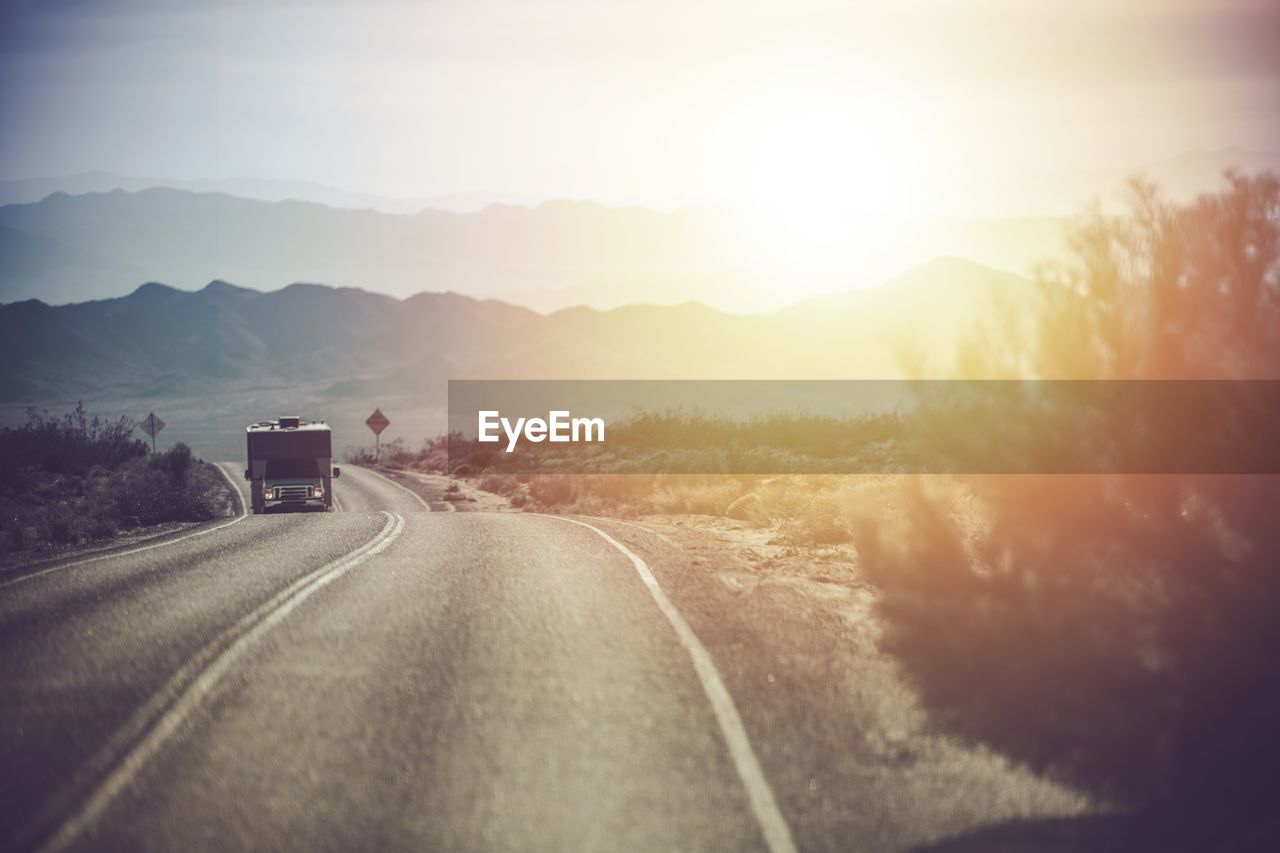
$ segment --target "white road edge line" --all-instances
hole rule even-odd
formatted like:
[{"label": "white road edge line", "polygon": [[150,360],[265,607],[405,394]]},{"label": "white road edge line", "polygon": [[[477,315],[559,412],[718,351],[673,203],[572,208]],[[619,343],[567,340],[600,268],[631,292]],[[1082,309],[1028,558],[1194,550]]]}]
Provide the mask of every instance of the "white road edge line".
[{"label": "white road edge line", "polygon": [[237,497],[237,501],[240,507],[240,518],[249,516],[249,505],[251,501],[251,496],[246,494],[239,484],[228,472],[224,466],[229,465],[233,463],[212,463],[222,475],[225,480]]},{"label": "white road edge line", "polygon": [[241,492],[220,464],[211,463],[237,495],[237,502],[240,508],[240,514],[227,522],[192,533],[135,548],[101,554],[69,562],[57,564],[32,573],[0,582],[0,589],[55,572],[103,560],[131,555],[174,544],[222,530],[238,523],[247,517],[246,503]]},{"label": "white road edge line", "polygon": [[629,559],[661,611],[671,625],[692,660],[694,668],[722,731],[737,773],[746,790],[751,807],[770,853],[796,853],[797,849],[789,827],[777,804],[775,796],[758,761],[733,700],[706,649],[661,588],[656,578],[643,559],[607,533],[588,523],[561,516],[548,516],[592,530]]},{"label": "white road edge line", "polygon": [[[204,648],[150,700],[145,708],[168,708],[145,732],[130,733],[130,722],[108,742],[108,750],[113,743],[140,739],[123,757],[107,756],[105,764],[115,762],[115,768],[62,824],[55,834],[38,849],[42,851],[64,851],[97,819],[179,729],[228,672],[260,638],[281,622],[314,593],[389,546],[403,530],[405,519],[398,514],[382,511],[388,520],[378,534],[358,548],[299,579],[240,620],[219,638],[228,635],[236,638],[218,652],[219,639]],[[102,761],[101,753],[90,765]]]},{"label": "white road edge line", "polygon": [[414,497],[422,506],[426,511],[431,512],[430,506],[424,498],[416,492],[390,478],[374,469],[361,466],[357,466],[362,470],[371,473],[394,486],[406,492]]}]

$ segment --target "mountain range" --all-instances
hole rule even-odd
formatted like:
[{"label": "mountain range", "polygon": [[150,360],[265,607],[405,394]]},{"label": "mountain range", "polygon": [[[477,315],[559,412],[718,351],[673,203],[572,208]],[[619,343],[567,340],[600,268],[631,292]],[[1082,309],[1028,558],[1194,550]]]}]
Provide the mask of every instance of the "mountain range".
[{"label": "mountain range", "polygon": [[[548,199],[528,194],[492,192],[460,192],[422,196],[391,196],[349,190],[312,181],[239,177],[194,179],[130,176],[100,170],[60,176],[0,180],[0,205],[36,202],[56,192],[77,195],[121,190],[132,192],[159,187],[201,192],[215,192],[266,201],[305,201],[338,208],[365,209],[404,214],[430,209],[459,213],[476,212],[492,204],[535,206]],[[1191,151],[1160,161],[1123,168],[1074,169],[1024,176],[1005,192],[998,192],[985,177],[975,185],[976,195],[989,197],[984,204],[975,196],[965,215],[999,218],[1070,215],[1093,197],[1111,197],[1131,174],[1141,173],[1158,183],[1174,197],[1183,200],[1216,187],[1225,169],[1236,168],[1247,172],[1280,171],[1280,153],[1232,148]]]},{"label": "mountain range", "polygon": [[444,431],[449,379],[757,379],[892,378],[906,374],[947,376],[955,370],[957,346],[979,338],[997,344],[1003,331],[992,321],[1002,307],[1018,313],[1032,309],[1040,291],[1030,280],[957,259],[943,257],[878,286],[805,300],[768,314],[734,314],[694,302],[666,306],[641,304],[605,310],[579,306],[545,314],[511,304],[450,293],[420,293],[403,299],[353,288],[298,283],[269,293],[216,281],[192,292],[150,282],[121,297],[57,306],[30,299],[0,306],[0,424],[21,423],[29,405],[63,413],[82,401],[92,413],[141,421],[152,410],[168,423],[160,446],[183,440],[207,459],[235,459],[243,454],[244,424],[283,414],[323,418],[332,424],[338,448],[373,440],[363,421],[376,405],[393,419],[383,439],[417,441]]},{"label": "mountain range", "polygon": [[544,311],[579,305],[606,308],[635,303],[678,303],[692,299],[737,312],[776,309],[787,298],[870,285],[936,256],[965,257],[1000,269],[1024,270],[1061,249],[1063,223],[1057,219],[981,220],[937,219],[895,224],[895,234],[851,234],[850,246],[872,245],[879,254],[816,272],[768,273],[752,265],[738,211],[722,207],[693,208],[666,213],[643,208],[611,208],[588,202],[554,201],[531,207],[495,204],[473,214],[428,210],[411,215],[333,208],[307,202],[268,202],[220,194],[152,187],[138,192],[53,194],[36,203],[0,206],[0,303],[36,298],[53,305],[128,294],[143,281],[161,281],[190,290],[214,279],[269,291],[291,282],[324,282],[406,298],[421,291],[453,291],[481,298],[496,298]]},{"label": "mountain range", "polygon": [[532,206],[541,200],[531,196],[509,193],[485,192],[460,192],[430,196],[398,197],[356,192],[311,181],[244,178],[194,179],[185,180],[153,177],[127,176],[99,170],[64,176],[0,180],[0,205],[37,202],[56,192],[74,195],[120,190],[134,192],[159,187],[199,192],[213,192],[266,201],[305,201],[338,208],[367,209],[391,213],[414,213],[426,209],[471,213],[493,204],[516,204]]},{"label": "mountain range", "polygon": [[73,196],[57,192],[36,203],[0,207],[0,228],[6,251],[0,262],[0,302],[36,297],[52,304],[126,294],[143,281],[161,281],[190,289],[217,278],[260,289],[273,289],[290,282],[311,281],[350,286],[406,297],[424,290],[454,290],[477,296],[499,295],[523,303],[522,294],[542,297],[541,308],[588,302],[581,291],[606,282],[618,302],[634,301],[652,285],[700,278],[715,266],[705,258],[712,223],[698,212],[668,215],[644,209],[612,209],[589,203],[547,202],[536,208],[493,205],[478,213],[460,214],[430,210],[411,215],[333,208],[302,201],[266,202],[222,194],[155,188],[132,193],[119,190]]},{"label": "mountain range", "polygon": [[[424,291],[448,291],[551,311],[577,305],[606,308],[639,303],[678,304],[692,299],[734,313],[776,310],[795,298],[868,287],[938,256],[962,257],[990,267],[1026,274],[1063,251],[1068,222],[1060,215],[986,219],[938,217],[847,225],[848,235],[832,243],[829,223],[806,222],[803,210],[781,223],[732,205],[709,205],[668,211],[564,200],[525,204],[489,194],[453,199],[458,208],[403,211],[428,199],[389,201],[300,182],[234,180],[171,182],[174,186],[142,186],[152,179],[88,173],[70,178],[0,182],[0,199],[33,199],[0,207],[0,303],[36,298],[52,305],[127,295],[143,281],[161,281],[189,291],[217,279],[268,292],[292,282],[322,282],[405,298]],[[1179,198],[1220,185],[1222,170],[1231,164],[1245,171],[1280,170],[1280,155],[1231,149],[1187,154],[1153,166],[1146,172]],[[1067,172],[1022,184],[1020,193],[1081,203],[1088,194],[1119,195],[1123,172]],[[1010,210],[1030,210],[1030,199],[1000,199],[999,188],[978,186],[971,195],[975,202]],[[825,235],[809,247],[808,232]],[[326,201],[288,200],[293,195]]]},{"label": "mountain range", "polygon": [[421,403],[441,403],[448,378],[820,378],[893,376],[902,371],[888,342],[923,334],[939,353],[949,353],[961,340],[980,334],[995,302],[1025,304],[1035,296],[1035,286],[1023,278],[956,259],[939,259],[875,288],[802,302],[771,314],[730,314],[693,302],[673,306],[635,305],[604,311],[580,306],[543,315],[528,308],[449,293],[420,293],[404,299],[353,289],[300,283],[266,293],[215,280],[194,293],[151,282],[123,297],[59,306],[28,300],[0,306],[0,400],[15,403],[99,396],[170,397],[302,385],[333,398],[357,394],[409,395]]}]

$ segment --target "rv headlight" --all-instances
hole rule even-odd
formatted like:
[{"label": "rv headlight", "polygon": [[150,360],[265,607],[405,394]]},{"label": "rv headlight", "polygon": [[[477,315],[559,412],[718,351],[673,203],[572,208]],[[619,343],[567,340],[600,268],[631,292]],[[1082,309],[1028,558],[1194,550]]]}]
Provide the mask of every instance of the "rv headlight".
[{"label": "rv headlight", "polygon": [[311,487],[312,497],[317,497],[315,498],[323,497],[324,493],[324,488],[322,484],[318,484]]}]

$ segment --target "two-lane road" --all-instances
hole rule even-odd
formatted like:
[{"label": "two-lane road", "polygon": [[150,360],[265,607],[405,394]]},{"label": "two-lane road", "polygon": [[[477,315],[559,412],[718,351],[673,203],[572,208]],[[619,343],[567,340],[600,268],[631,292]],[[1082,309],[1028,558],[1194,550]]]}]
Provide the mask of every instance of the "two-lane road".
[{"label": "two-lane road", "polygon": [[654,584],[625,552],[594,530],[561,519],[517,514],[430,513],[418,497],[373,472],[347,467],[335,490],[342,512],[254,516],[206,535],[40,574],[0,590],[0,830],[16,844],[61,849],[108,849],[789,850],[792,840],[712,662]]},{"label": "two-lane road", "polygon": [[[343,466],[341,475],[334,483],[335,511],[351,513],[365,513],[381,511],[389,511],[407,515],[430,511],[429,506],[417,495],[376,472],[352,466]],[[236,484],[243,487],[243,480]]]}]

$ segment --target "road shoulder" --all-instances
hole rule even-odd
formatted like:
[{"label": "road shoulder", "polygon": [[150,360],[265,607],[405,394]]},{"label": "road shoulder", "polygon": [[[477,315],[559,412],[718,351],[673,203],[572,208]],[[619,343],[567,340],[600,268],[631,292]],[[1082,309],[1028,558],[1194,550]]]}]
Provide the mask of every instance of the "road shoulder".
[{"label": "road shoulder", "polygon": [[771,534],[731,520],[688,516],[666,516],[627,521],[583,517],[640,554],[711,655],[740,708],[747,731],[801,850],[834,849],[855,838],[860,850],[901,850],[1006,821],[1077,816],[1094,810],[1087,796],[1039,777],[992,754],[934,733],[893,660],[878,649],[879,633],[872,608],[874,591],[859,579],[854,556],[847,546],[803,549],[773,543]]},{"label": "road shoulder", "polygon": [[451,478],[441,474],[434,474],[379,466],[369,469],[408,489],[426,501],[432,511],[485,512],[506,512],[517,511],[505,497],[479,489],[465,480]]}]

